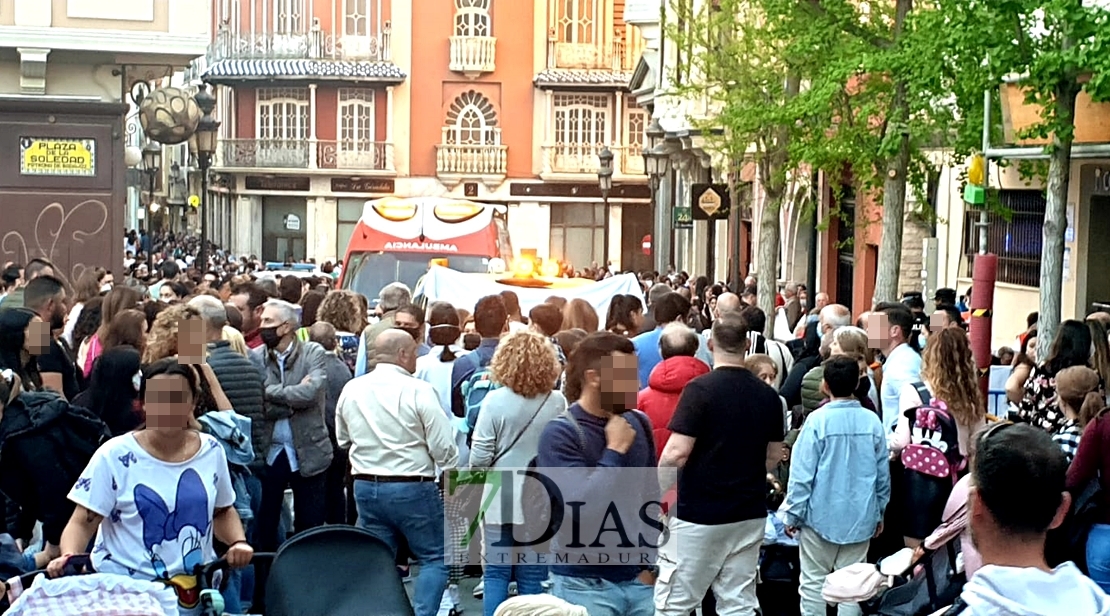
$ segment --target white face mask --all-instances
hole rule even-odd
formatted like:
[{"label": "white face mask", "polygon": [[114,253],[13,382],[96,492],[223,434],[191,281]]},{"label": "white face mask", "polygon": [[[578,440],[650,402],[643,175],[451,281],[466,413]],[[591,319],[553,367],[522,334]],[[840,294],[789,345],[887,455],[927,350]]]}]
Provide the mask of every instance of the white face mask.
[{"label": "white face mask", "polygon": [[113,285],[110,283],[104,283],[100,288],[100,292],[102,293],[106,293],[110,291],[111,291]]}]

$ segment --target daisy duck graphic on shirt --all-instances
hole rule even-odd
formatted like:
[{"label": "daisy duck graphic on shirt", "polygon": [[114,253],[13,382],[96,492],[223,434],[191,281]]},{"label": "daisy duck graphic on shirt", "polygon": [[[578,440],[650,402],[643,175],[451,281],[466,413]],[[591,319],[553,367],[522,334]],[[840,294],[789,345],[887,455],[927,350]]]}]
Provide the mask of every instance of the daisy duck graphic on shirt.
[{"label": "daisy duck graphic on shirt", "polygon": [[[165,502],[154,490],[143,484],[137,484],[134,489],[134,501],[142,522],[143,544],[151,564],[157,575],[156,581],[163,582],[176,591],[181,607],[194,608],[199,602],[199,590],[197,580],[193,572],[196,566],[204,563],[204,543],[211,530],[211,522],[207,491],[198,473],[192,469],[186,469],[179,478],[176,490],[175,508],[171,511]],[[175,572],[167,571],[166,560],[174,562],[179,554],[185,571]]]}]

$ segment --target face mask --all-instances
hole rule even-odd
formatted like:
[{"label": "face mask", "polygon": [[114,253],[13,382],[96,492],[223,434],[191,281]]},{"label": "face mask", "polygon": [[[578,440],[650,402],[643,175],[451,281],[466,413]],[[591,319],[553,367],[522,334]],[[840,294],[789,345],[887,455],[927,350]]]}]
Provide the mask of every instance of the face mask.
[{"label": "face mask", "polygon": [[106,293],[110,291],[111,291],[113,285],[110,283],[108,283],[103,285],[99,288],[101,293]]},{"label": "face mask", "polygon": [[279,327],[269,327],[265,328],[259,328],[259,334],[260,338],[269,349],[274,349],[279,345],[281,338],[277,331]]}]

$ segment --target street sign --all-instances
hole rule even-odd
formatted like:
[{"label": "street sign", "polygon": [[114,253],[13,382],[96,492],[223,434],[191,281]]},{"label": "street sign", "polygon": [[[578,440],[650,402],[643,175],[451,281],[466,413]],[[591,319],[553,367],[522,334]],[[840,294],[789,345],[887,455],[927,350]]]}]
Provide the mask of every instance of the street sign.
[{"label": "street sign", "polygon": [[92,139],[82,139],[23,137],[20,140],[20,174],[25,175],[48,176],[71,176],[92,177],[96,175],[95,164],[96,142]]},{"label": "street sign", "polygon": [[718,183],[696,183],[691,186],[690,197],[693,220],[721,220],[727,218],[731,204],[728,184]]},{"label": "street sign", "polygon": [[673,225],[675,229],[691,229],[693,226],[693,215],[692,208],[688,207],[676,206],[673,210]]}]

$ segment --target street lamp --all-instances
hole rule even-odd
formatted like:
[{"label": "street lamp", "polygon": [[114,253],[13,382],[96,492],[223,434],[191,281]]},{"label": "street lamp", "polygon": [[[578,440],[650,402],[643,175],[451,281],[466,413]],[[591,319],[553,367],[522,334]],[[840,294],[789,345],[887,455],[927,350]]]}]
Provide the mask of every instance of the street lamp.
[{"label": "street lamp", "polygon": [[148,198],[144,214],[144,225],[148,234],[153,233],[153,228],[151,218],[151,204],[153,203],[155,182],[160,167],[162,152],[161,146],[152,141],[148,141],[142,150],[142,157],[143,171],[147,177],[148,183]]},{"label": "street lamp", "polygon": [[212,159],[217,147],[218,131],[220,124],[212,115],[216,105],[216,100],[204,85],[194,97],[195,102],[203,115],[199,122],[195,133],[198,164],[201,174],[201,207],[200,211],[201,233],[200,244],[196,261],[199,270],[203,274],[207,269],[207,262],[206,253],[208,238],[208,173],[212,163]]},{"label": "street lamp", "polygon": [[666,271],[670,255],[671,221],[670,213],[660,198],[660,188],[662,179],[667,173],[669,153],[664,143],[665,132],[657,120],[653,120],[646,132],[647,144],[643,151],[645,173],[649,176],[652,201],[654,205],[653,250],[655,269],[660,272]]},{"label": "street lamp", "polygon": [[598,155],[599,161],[598,179],[600,192],[607,207],[608,204],[608,198],[612,188],[612,180],[614,172],[613,164],[614,158],[613,152],[607,146],[602,148]]}]

